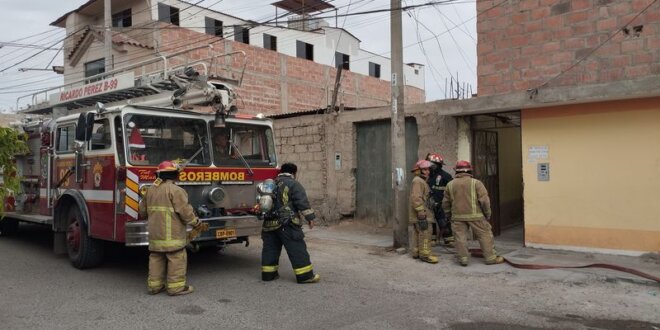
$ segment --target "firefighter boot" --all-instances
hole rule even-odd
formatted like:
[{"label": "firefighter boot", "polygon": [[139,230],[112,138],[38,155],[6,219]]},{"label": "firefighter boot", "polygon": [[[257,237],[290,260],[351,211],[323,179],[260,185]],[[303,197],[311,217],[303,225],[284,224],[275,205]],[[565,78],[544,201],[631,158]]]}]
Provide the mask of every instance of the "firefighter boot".
[{"label": "firefighter boot", "polygon": [[430,241],[428,238],[424,238],[422,244],[421,248],[419,252],[419,257],[420,261],[426,262],[428,263],[435,264],[439,261],[438,257],[432,254]]},{"label": "firefighter boot", "polygon": [[468,266],[469,260],[467,257],[457,257],[456,259],[459,264],[464,267]]},{"label": "firefighter boot", "polygon": [[487,265],[491,265],[500,264],[505,262],[504,258],[501,256],[497,256],[493,259],[485,262]]},{"label": "firefighter boot", "polygon": [[318,274],[314,274],[314,276],[306,280],[300,282],[298,282],[302,284],[309,283],[316,283],[320,281],[320,275]]},{"label": "firefighter boot", "polygon": [[419,258],[421,261],[433,264],[435,264],[439,262],[439,260],[437,256],[431,254],[424,256],[420,256],[420,258]]},{"label": "firefighter boot", "polygon": [[165,291],[165,286],[161,286],[160,288],[149,288],[148,290],[148,294],[153,295],[159,294],[160,293],[164,291]]},{"label": "firefighter boot", "polygon": [[171,292],[173,293],[168,292],[168,295],[172,296],[176,296],[185,295],[193,292],[194,290],[195,289],[191,286],[186,285],[183,289],[183,290],[176,292]]}]

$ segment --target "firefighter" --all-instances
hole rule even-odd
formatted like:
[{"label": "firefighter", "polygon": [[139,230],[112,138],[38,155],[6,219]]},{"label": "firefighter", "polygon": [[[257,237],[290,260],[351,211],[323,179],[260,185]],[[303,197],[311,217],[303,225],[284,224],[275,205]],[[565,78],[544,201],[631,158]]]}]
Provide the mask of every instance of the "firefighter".
[{"label": "firefighter", "polygon": [[432,254],[430,238],[431,229],[429,224],[433,222],[433,214],[429,207],[430,189],[426,181],[429,176],[432,163],[426,160],[419,160],[415,165],[412,171],[415,175],[411,184],[409,215],[409,243],[410,253],[413,258],[418,258],[422,261],[430,263],[438,263],[438,257]]},{"label": "firefighter", "polygon": [[179,174],[179,166],[171,161],[163,161],[158,167],[156,173],[158,177],[151,188],[147,189],[139,205],[139,212],[142,217],[148,216],[149,248],[150,253],[149,260],[148,290],[149,294],[156,294],[166,290],[170,296],[189,294],[193,292],[193,287],[186,284],[187,258],[185,247],[187,243],[186,225],[191,225],[199,230],[208,225],[201,222],[195,214],[192,207],[188,202],[188,197],[186,191],[174,183]]},{"label": "firefighter", "polygon": [[447,220],[441,205],[446,187],[447,184],[452,180],[452,176],[441,168],[444,164],[444,158],[438,153],[428,153],[425,159],[432,163],[430,175],[427,181],[431,191],[431,204],[437,226],[436,233],[437,240],[439,241],[441,236],[446,245],[453,244],[454,239],[450,224]]},{"label": "firefighter", "polygon": [[472,177],[472,165],[467,161],[462,160],[457,162],[455,168],[456,176],[447,186],[442,203],[442,207],[448,220],[450,220],[453,232],[456,238],[455,245],[458,263],[463,266],[468,266],[469,256],[467,246],[467,237],[468,227],[471,228],[478,240],[487,265],[503,263],[504,259],[496,254],[491,226],[488,221],[491,216],[490,200],[486,189],[482,182]]},{"label": "firefighter", "polygon": [[315,283],[320,281],[320,275],[314,273],[305,242],[299,212],[308,223],[310,230],[314,226],[315,214],[308,201],[305,190],[301,184],[294,179],[297,173],[297,166],[292,163],[284,163],[281,168],[280,174],[275,179],[276,186],[273,210],[264,220],[262,231],[263,246],[262,253],[262,281],[272,281],[279,277],[278,271],[280,254],[283,246],[286,250],[298,283]]}]

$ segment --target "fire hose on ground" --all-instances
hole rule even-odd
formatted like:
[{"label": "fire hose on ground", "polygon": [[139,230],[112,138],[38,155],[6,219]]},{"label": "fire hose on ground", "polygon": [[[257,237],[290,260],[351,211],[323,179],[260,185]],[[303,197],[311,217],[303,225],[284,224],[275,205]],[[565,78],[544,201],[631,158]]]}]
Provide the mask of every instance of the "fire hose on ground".
[{"label": "fire hose on ground", "polygon": [[[660,277],[654,276],[634,269],[621,266],[603,263],[597,263],[584,265],[572,266],[545,265],[541,264],[524,264],[516,263],[504,258],[505,262],[513,267],[521,269],[541,270],[542,269],[569,269],[592,268],[601,268],[624,272],[631,274],[660,283]],[[468,249],[472,257],[483,258],[483,253],[481,249]]]}]

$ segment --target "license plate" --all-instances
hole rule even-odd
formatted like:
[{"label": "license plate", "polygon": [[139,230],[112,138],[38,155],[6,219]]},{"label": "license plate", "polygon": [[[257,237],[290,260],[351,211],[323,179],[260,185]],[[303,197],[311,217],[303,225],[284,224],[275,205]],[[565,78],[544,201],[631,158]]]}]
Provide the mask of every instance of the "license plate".
[{"label": "license plate", "polygon": [[216,232],[216,238],[219,239],[227,238],[236,237],[236,229],[230,228],[226,228],[224,229],[217,229]]}]

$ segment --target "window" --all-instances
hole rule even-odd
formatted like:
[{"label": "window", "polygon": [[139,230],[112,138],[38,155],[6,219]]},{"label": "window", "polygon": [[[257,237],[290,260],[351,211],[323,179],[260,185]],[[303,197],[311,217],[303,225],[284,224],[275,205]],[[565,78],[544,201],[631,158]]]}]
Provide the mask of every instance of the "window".
[{"label": "window", "polygon": [[132,17],[131,10],[130,8],[125,10],[118,13],[116,13],[112,15],[112,27],[128,27],[132,26]]},{"label": "window", "polygon": [[128,152],[128,161],[134,165],[158,165],[162,160],[182,159],[189,162],[188,166],[209,166],[211,162],[207,136],[208,134],[206,122],[200,119],[171,117],[157,115],[135,114],[126,114],[124,118],[125,145]]},{"label": "window", "polygon": [[89,150],[100,150],[109,149],[112,145],[111,130],[108,118],[94,121],[94,125],[91,139],[89,143]]},{"label": "window", "polygon": [[299,58],[303,58],[309,60],[314,60],[313,47],[313,45],[301,41],[297,41],[296,44],[297,57]]},{"label": "window", "polygon": [[265,126],[230,124],[223,128],[215,128],[211,123],[211,129],[213,145],[214,164],[217,166],[241,166],[243,162],[240,157],[241,155],[250,166],[262,166],[269,165],[273,166],[276,164],[275,147],[271,129]]},{"label": "window", "polygon": [[223,22],[209,17],[205,17],[205,24],[206,32],[207,34],[216,36],[223,37]]},{"label": "window", "polygon": [[63,127],[58,127],[57,132],[57,149],[58,153],[66,153],[73,152],[74,147],[75,143],[75,125],[71,124]]},{"label": "window", "polygon": [[158,3],[158,16],[160,21],[173,24],[179,26],[179,9],[175,7],[169,6],[162,3]]},{"label": "window", "polygon": [[271,35],[265,34],[263,34],[263,46],[265,49],[269,49],[275,51],[277,51],[277,37]]},{"label": "window", "polygon": [[233,29],[235,29],[235,35],[234,33],[235,41],[236,41],[248,44],[250,43],[249,34],[249,29],[238,26],[237,26]]},{"label": "window", "polygon": [[344,53],[335,52],[335,67],[338,68],[341,66],[344,70],[349,70],[350,66],[349,62],[350,58],[349,55],[343,54]]},{"label": "window", "polygon": [[[84,65],[85,71],[85,78],[97,75],[105,72],[105,60],[106,59],[102,58],[97,60],[85,63]],[[100,76],[95,78],[86,81],[86,83],[89,83],[97,81],[102,79]]]},{"label": "window", "polygon": [[371,62],[369,62],[369,76],[377,78],[379,78],[381,77],[381,73],[380,68],[381,70],[381,66],[382,65]]}]

